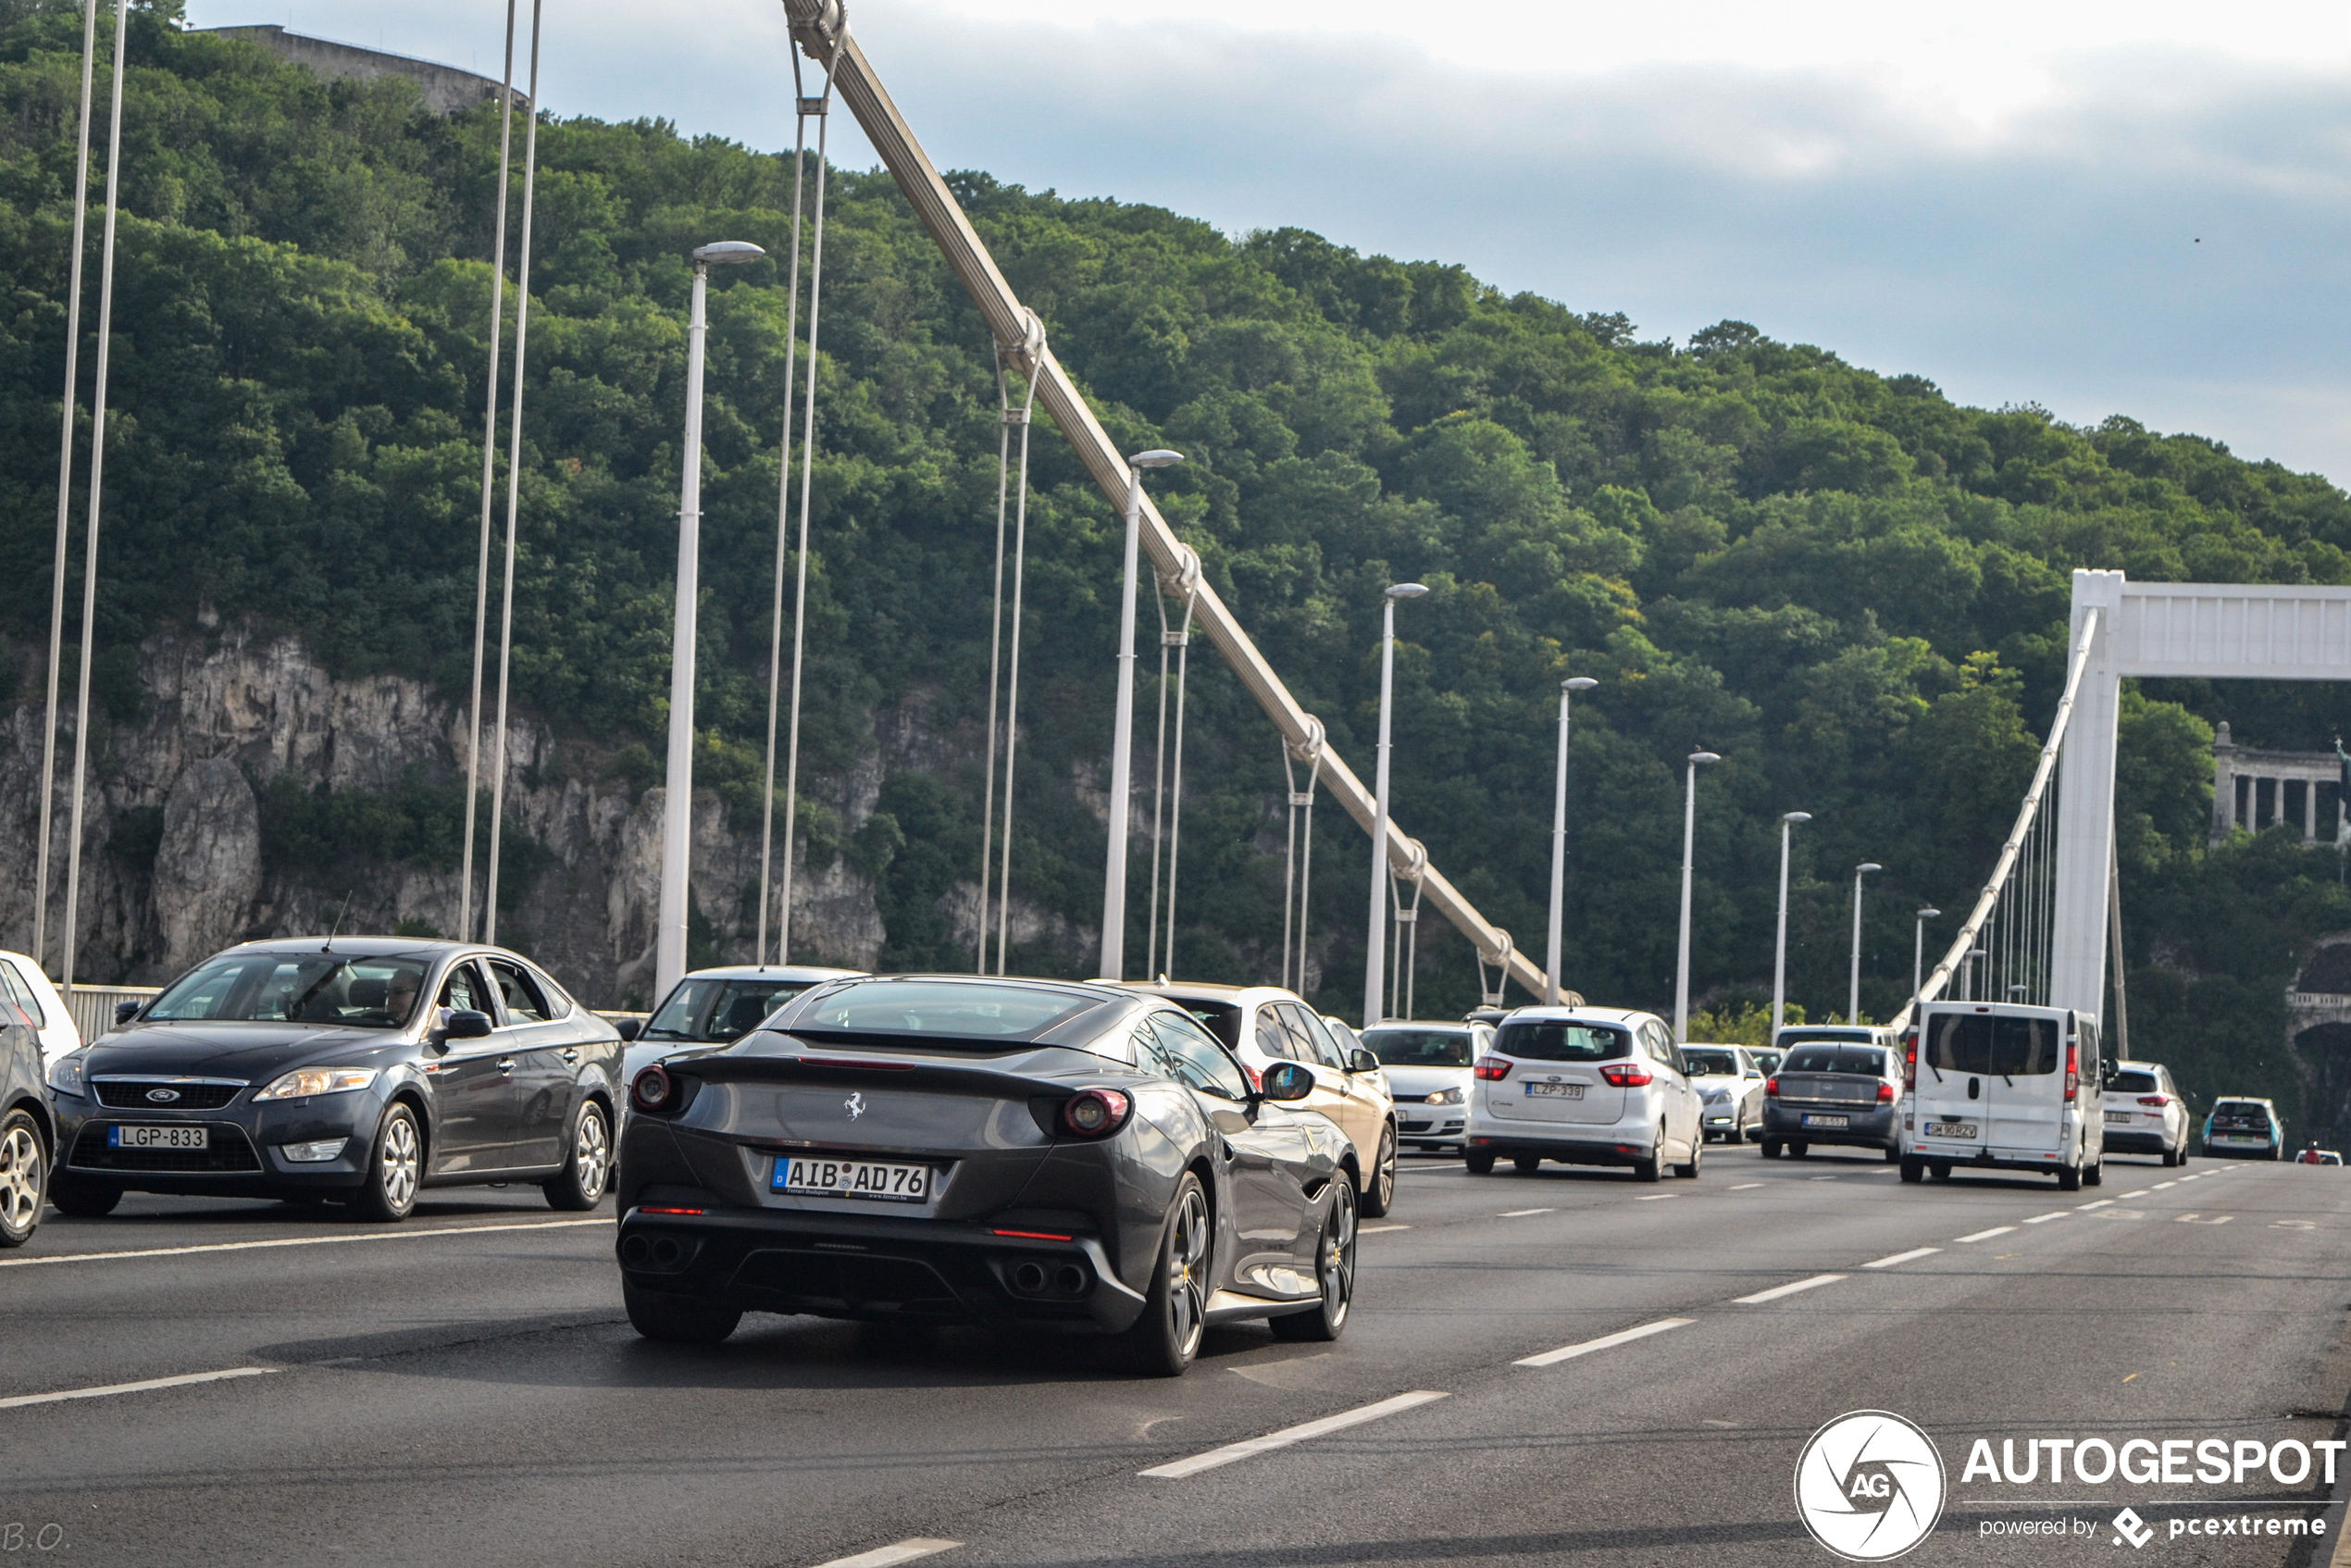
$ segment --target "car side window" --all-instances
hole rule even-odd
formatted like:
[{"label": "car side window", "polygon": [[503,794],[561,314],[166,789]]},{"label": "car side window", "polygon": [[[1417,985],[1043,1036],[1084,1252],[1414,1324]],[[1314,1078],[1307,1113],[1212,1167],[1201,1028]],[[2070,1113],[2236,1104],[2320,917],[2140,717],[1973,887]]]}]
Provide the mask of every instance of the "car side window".
[{"label": "car side window", "polygon": [[1320,1019],[1296,1004],[1285,1003],[1278,1008],[1292,1040],[1295,1059],[1343,1072],[1347,1066],[1344,1058]]},{"label": "car side window", "polygon": [[454,964],[446,977],[437,1005],[454,1010],[490,1012],[472,962],[468,960]]},{"label": "car side window", "polygon": [[549,1016],[545,1003],[533,981],[518,965],[491,958],[485,963],[501,997],[510,1023],[518,1025],[543,1022]]},{"label": "car side window", "polygon": [[551,1020],[560,1019],[569,1015],[576,1004],[551,977],[533,968],[527,972],[545,1007],[545,1017]]},{"label": "car side window", "polygon": [[1285,1031],[1277,1018],[1275,1007],[1270,1004],[1258,1007],[1253,1037],[1258,1050],[1276,1061],[1291,1059],[1293,1054]]},{"label": "car side window", "polygon": [[44,1011],[28,981],[19,973],[12,963],[0,963],[0,981],[5,981],[7,993],[35,1028],[46,1028],[46,1022]]},{"label": "car side window", "polygon": [[1246,1102],[1250,1093],[1247,1077],[1221,1044],[1192,1020],[1169,1014],[1154,1014],[1149,1021],[1165,1053],[1175,1062],[1174,1076],[1197,1091],[1235,1102]]}]

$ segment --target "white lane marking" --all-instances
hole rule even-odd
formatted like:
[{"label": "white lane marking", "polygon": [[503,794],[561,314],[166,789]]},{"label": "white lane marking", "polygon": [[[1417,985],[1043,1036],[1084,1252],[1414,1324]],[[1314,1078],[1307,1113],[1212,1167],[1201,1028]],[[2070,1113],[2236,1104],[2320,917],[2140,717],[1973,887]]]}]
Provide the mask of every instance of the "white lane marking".
[{"label": "white lane marking", "polygon": [[499,1225],[378,1231],[354,1235],[296,1238],[101,1252],[75,1253],[0,1259],[0,1268],[296,1247],[363,1243],[454,1235],[466,1235],[615,1224],[613,1217],[541,1221]]},{"label": "white lane marking", "polygon": [[1500,1213],[1496,1217],[1524,1217],[1536,1214],[1556,1212],[1556,1208],[1547,1207],[1539,1207]]},{"label": "white lane marking", "polygon": [[894,1544],[854,1555],[831,1560],[815,1568],[888,1568],[955,1548],[963,1544],[957,1541],[928,1537],[914,1537]]},{"label": "white lane marking", "polygon": [[2059,1218],[2070,1217],[2070,1211],[2058,1211],[2025,1219],[2022,1223],[2029,1226],[2046,1223]]},{"label": "white lane marking", "polygon": [[1841,1274],[1824,1274],[1735,1299],[1736,1304],[1760,1304],[1839,1281],[1848,1277]]},{"label": "white lane marking", "polygon": [[2178,1185],[2177,1181],[2165,1181],[2155,1185],[2147,1190],[2162,1190]]},{"label": "white lane marking", "polygon": [[1808,1179],[1814,1181],[1831,1181],[1838,1179],[1835,1176],[1815,1176]]},{"label": "white lane marking", "polygon": [[1638,1197],[1634,1201],[1659,1201],[1675,1198],[1679,1196],[1675,1193],[1669,1192],[1646,1195]]},{"label": "white lane marking", "polygon": [[267,1375],[280,1369],[269,1367],[249,1366],[205,1373],[183,1375],[111,1385],[45,1393],[0,1398],[0,1410],[133,1393]]},{"label": "white lane marking", "polygon": [[1957,1242],[1961,1244],[1981,1241],[2009,1233],[2017,1227],[2010,1226],[2001,1226],[1957,1238]]},{"label": "white lane marking", "polygon": [[1263,1452],[1275,1450],[1449,1397],[1446,1392],[1423,1390],[1402,1394],[1359,1408],[1213,1450],[1138,1473],[1143,1477],[1173,1479],[1182,1478]]},{"label": "white lane marking", "polygon": [[1869,1176],[1877,1176],[1899,1175],[1899,1166],[1889,1166],[1878,1170],[1863,1173]]},{"label": "white lane marking", "polygon": [[2077,1206],[2077,1212],[2092,1211],[2112,1205],[2116,1201],[2112,1199],[2102,1199]]},{"label": "white lane marking", "polygon": [[1934,1247],[1920,1247],[1860,1265],[1866,1269],[1884,1269],[1940,1252],[1941,1249]]},{"label": "white lane marking", "polygon": [[1413,1227],[1408,1224],[1386,1224],[1357,1227],[1357,1235],[1362,1235],[1408,1230]]},{"label": "white lane marking", "polygon": [[2224,1215],[2210,1219],[2202,1219],[2198,1217],[2198,1212],[2190,1212],[2174,1217],[2181,1223],[2191,1223],[2213,1226],[2223,1225],[2230,1222],[2234,1215]]},{"label": "white lane marking", "polygon": [[1521,1366],[1544,1367],[1630,1342],[1686,1325],[1694,1320],[1684,1318],[1667,1318],[1518,1360],[1511,1364]]},{"label": "white lane marking", "polygon": [[1726,1189],[1731,1191],[1745,1190],[1760,1188],[1766,1184],[1759,1182],[1735,1185]]},{"label": "white lane marking", "polygon": [[2182,1184],[2202,1178],[2202,1176],[2208,1173],[2197,1173],[2197,1174],[2177,1178]]}]

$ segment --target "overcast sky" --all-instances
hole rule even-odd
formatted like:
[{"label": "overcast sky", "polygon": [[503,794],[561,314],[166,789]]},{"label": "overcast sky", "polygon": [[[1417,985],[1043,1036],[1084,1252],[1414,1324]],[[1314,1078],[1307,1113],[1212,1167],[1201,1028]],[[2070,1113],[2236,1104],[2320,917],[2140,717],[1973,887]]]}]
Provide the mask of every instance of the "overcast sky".
[{"label": "overcast sky", "polygon": [[[1486,281],[1633,318],[1645,337],[1677,337],[1728,317],[1888,373],[1918,372],[1969,404],[2039,403],[2073,423],[2124,412],[2158,429],[2209,434],[2241,453],[2351,481],[2351,6],[2266,0],[1950,0],[1908,7],[1872,0],[1649,0],[1640,6],[1468,0],[848,0],[861,44],[936,162],[1039,189],[1164,205],[1232,231],[1292,223],[1367,252],[1463,262]],[[556,113],[656,117],[772,150],[792,138],[785,29],[775,0],[547,0],[542,98]],[[498,74],[504,6],[475,0],[190,0],[193,25],[267,22]],[[875,160],[844,115],[836,160],[863,168]]]}]

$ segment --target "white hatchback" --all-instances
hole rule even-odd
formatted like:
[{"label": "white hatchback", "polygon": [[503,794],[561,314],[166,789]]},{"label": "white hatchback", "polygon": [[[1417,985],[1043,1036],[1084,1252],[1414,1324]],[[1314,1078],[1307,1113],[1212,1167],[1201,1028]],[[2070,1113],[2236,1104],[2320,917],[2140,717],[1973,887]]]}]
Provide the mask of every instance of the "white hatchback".
[{"label": "white hatchback", "polygon": [[2168,1069],[2159,1064],[2119,1060],[2101,1087],[2105,1149],[2109,1153],[2145,1153],[2158,1155],[2165,1167],[2187,1164],[2192,1120]]},{"label": "white hatchback", "polygon": [[1474,1089],[1473,1067],[1492,1043],[1496,1030],[1486,1024],[1401,1021],[1391,1020],[1363,1033],[1363,1042],[1380,1060],[1394,1100],[1400,1139],[1406,1146],[1425,1151],[1459,1151],[1465,1145],[1468,1102]]},{"label": "white hatchback", "polygon": [[1631,1166],[1636,1179],[1655,1181],[1668,1164],[1683,1177],[1697,1177],[1703,1155],[1699,1097],[1668,1028],[1653,1014],[1614,1009],[1526,1007],[1509,1014],[1491,1047],[1473,1068],[1475,1083],[1467,1126],[1467,1165],[1472,1174],[1490,1174],[1498,1158],[1508,1157],[1521,1173],[1531,1174],[1547,1159],[1565,1164]]}]

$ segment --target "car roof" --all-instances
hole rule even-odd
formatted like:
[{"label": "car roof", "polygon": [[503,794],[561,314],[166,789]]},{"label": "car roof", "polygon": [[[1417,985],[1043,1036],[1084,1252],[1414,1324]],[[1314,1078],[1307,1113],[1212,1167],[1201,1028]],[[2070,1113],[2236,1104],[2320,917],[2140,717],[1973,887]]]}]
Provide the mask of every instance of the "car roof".
[{"label": "car roof", "polygon": [[456,952],[496,953],[529,961],[521,954],[492,946],[448,940],[379,936],[315,934],[310,936],[266,939],[239,944],[210,956],[242,953],[331,954],[351,957],[412,956],[434,959]]},{"label": "car roof", "polygon": [[1564,1005],[1554,1007],[1547,1005],[1531,1005],[1513,1010],[1509,1015],[1508,1022],[1596,1022],[1628,1027],[1638,1020],[1655,1018],[1655,1014],[1636,1010]]},{"label": "car roof", "polygon": [[1482,1020],[1475,1022],[1449,1020],[1432,1021],[1385,1018],[1372,1027],[1379,1029],[1408,1028],[1436,1032],[1450,1032],[1468,1033],[1474,1027],[1484,1024]]},{"label": "car roof", "polygon": [[2130,1069],[2152,1071],[2164,1070],[2164,1064],[2156,1062],[2130,1059],[2118,1059],[2114,1065],[2119,1069]]},{"label": "car roof", "polygon": [[1135,1001],[1132,991],[1113,982],[1099,980],[1074,980],[1040,977],[976,975],[968,973],[908,973],[904,974],[852,974],[848,977],[877,984],[894,984],[914,982],[1019,987],[1082,993],[1102,1001]]},{"label": "car roof", "polygon": [[822,966],[773,964],[718,966],[691,971],[682,977],[688,979],[804,981],[813,982],[834,978],[865,977],[869,972]]},{"label": "car roof", "polygon": [[2239,1094],[2224,1094],[2216,1097],[2216,1105],[2220,1102],[2244,1103],[2258,1105],[2274,1110],[2274,1101],[2269,1098],[2249,1096]]}]

